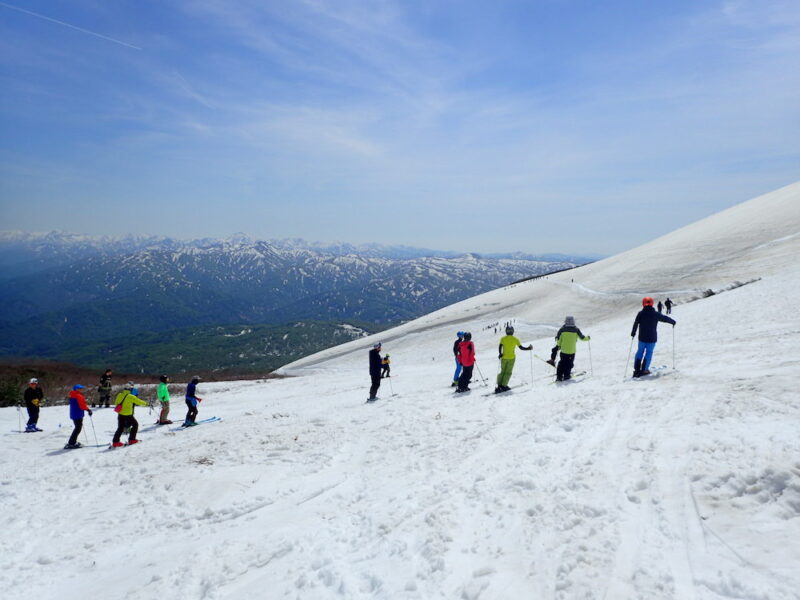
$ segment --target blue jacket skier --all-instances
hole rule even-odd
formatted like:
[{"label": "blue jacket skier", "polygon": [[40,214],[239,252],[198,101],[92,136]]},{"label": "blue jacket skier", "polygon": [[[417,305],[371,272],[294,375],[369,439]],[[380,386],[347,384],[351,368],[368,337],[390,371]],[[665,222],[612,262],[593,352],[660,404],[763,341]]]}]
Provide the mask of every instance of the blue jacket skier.
[{"label": "blue jacket skier", "polygon": [[184,423],[181,425],[184,427],[188,427],[196,425],[196,419],[198,410],[197,407],[198,403],[202,401],[202,399],[196,395],[196,388],[201,378],[195,375],[187,386],[185,396],[185,400],[188,410]]},{"label": "blue jacket skier", "polygon": [[84,415],[87,411],[91,417],[92,411],[87,405],[85,397],[80,390],[85,389],[85,386],[79,384],[74,386],[69,395],[70,417],[74,424],[74,429],[64,449],[73,449],[80,448],[81,444],[77,440],[78,436],[82,430]]},{"label": "blue jacket skier", "polygon": [[453,348],[453,352],[456,366],[451,387],[457,387],[460,375],[461,375],[462,367],[461,363],[459,361],[458,357],[460,345],[464,338],[464,332],[460,330],[457,334],[457,338],[454,343]]}]

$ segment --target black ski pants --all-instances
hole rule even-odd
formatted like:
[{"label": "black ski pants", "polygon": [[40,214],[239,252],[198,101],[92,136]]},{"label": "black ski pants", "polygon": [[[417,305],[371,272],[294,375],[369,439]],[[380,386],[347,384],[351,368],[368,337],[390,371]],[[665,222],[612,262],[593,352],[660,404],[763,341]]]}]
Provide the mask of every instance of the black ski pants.
[{"label": "black ski pants", "polygon": [[461,374],[459,377],[458,390],[463,391],[469,390],[469,384],[471,380],[474,365],[469,366],[463,366]]},{"label": "black ski pants", "polygon": [[557,368],[557,380],[560,381],[566,380],[570,378],[572,369],[574,365],[575,354],[566,354],[562,352],[560,355],[560,359]]},{"label": "black ski pants", "polygon": [[77,441],[79,435],[82,430],[83,424],[83,418],[78,419],[72,419],[74,424],[74,429],[69,439],[68,444],[73,446]]},{"label": "black ski pants", "polygon": [[30,404],[26,405],[26,406],[29,417],[27,424],[29,426],[38,424],[39,413],[40,411],[40,407]]},{"label": "black ski pants", "polygon": [[196,405],[196,401],[194,402],[187,398],[185,401],[188,408],[187,414],[184,422],[195,422],[197,416],[198,410]]},{"label": "black ski pants", "polygon": [[369,398],[375,398],[378,390],[381,384],[381,375],[371,375],[371,386],[369,392]]},{"label": "black ski pants", "polygon": [[118,426],[113,438],[113,443],[118,443],[124,430],[130,426],[129,441],[135,440],[138,430],[138,423],[133,415],[124,416],[122,415],[118,415]]}]

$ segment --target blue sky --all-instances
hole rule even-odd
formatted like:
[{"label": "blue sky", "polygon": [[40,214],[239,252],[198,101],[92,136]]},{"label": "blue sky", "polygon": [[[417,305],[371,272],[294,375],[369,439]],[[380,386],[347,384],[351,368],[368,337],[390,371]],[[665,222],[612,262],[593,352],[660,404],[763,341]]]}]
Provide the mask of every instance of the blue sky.
[{"label": "blue sky", "polygon": [[651,1],[350,1],[164,0],[160,2],[79,0],[0,3],[0,229],[61,230],[101,234],[148,233],[179,237],[226,236],[239,231],[261,238],[301,237],[317,241],[401,243],[450,250],[615,253],[757,195],[800,180],[800,4],[794,0]]}]

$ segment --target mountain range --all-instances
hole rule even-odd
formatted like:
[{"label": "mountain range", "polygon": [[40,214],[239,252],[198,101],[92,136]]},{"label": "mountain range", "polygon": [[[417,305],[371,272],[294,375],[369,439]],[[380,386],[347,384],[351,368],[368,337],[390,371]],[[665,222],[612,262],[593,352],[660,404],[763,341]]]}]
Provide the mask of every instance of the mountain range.
[{"label": "mountain range", "polygon": [[[419,316],[474,295],[520,280],[590,262],[593,257],[554,255],[450,253],[402,246],[315,244],[296,239],[265,241],[238,235],[225,239],[179,240],[153,236],[96,237],[58,232],[45,233],[1,232],[0,237],[0,303],[4,307],[0,330],[0,355],[72,359],[91,365],[85,347],[119,346],[125,369],[145,368],[141,362],[130,362],[132,349],[161,343],[161,337],[174,347],[168,353],[182,356],[181,345],[198,343],[196,327],[202,328],[201,343],[210,344],[209,337],[230,336],[227,329],[216,331],[215,326],[266,325],[271,334],[254,345],[269,348],[271,335],[286,336],[284,328],[301,322],[312,331],[315,323],[325,323],[323,337],[331,337],[331,325],[340,335],[358,337]],[[312,335],[298,351],[319,350],[324,341]],[[233,363],[196,365],[183,362],[185,368],[231,368]],[[242,359],[252,367],[256,363],[250,351]],[[278,367],[282,360],[274,355],[269,366]],[[107,356],[92,364],[108,364]]]}]

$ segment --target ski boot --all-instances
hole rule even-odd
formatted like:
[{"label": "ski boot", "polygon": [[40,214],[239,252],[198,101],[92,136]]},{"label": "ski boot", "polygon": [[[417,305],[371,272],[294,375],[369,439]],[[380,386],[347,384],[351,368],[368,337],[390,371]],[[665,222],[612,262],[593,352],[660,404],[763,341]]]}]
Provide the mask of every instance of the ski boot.
[{"label": "ski boot", "polygon": [[636,378],[640,377],[642,375],[641,360],[635,360],[634,362],[634,366],[633,377]]}]

